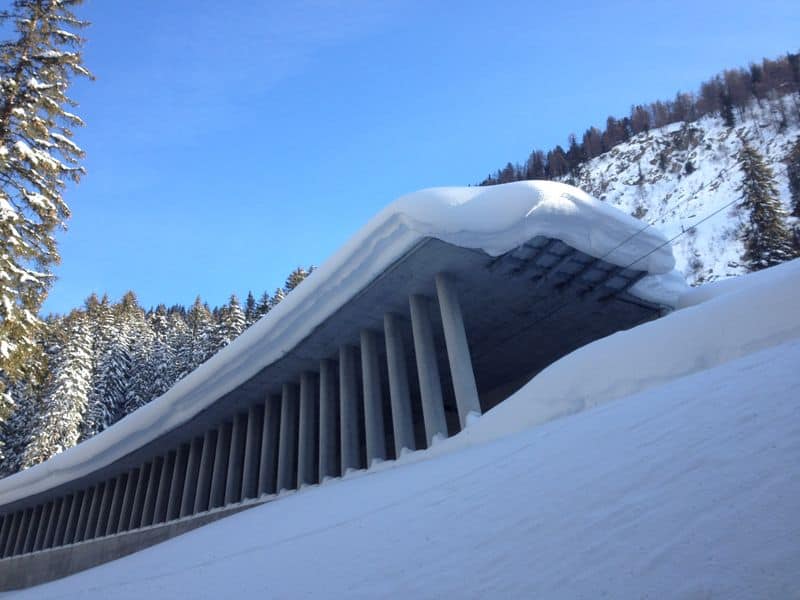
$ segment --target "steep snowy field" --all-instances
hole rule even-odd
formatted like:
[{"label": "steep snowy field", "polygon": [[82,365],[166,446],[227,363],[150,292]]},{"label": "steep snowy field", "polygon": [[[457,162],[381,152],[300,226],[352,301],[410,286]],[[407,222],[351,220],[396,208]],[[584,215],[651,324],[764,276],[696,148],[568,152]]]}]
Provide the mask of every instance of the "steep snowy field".
[{"label": "steep snowy field", "polygon": [[[789,210],[790,200],[785,161],[791,146],[800,136],[800,95],[789,95],[780,100],[755,102],[742,114],[736,114],[736,128],[727,128],[719,116],[707,116],[694,123],[677,123],[639,135],[588,162],[572,183],[586,192],[652,224],[671,238],[698,220],[740,197],[741,169],[737,158],[741,147],[740,136],[746,138],[764,157],[775,173],[783,206]],[[709,220],[696,230],[676,240],[674,249],[677,265],[691,284],[745,273],[741,259],[743,249],[738,233],[748,215],[734,204]],[[786,114],[786,127],[779,125]]]},{"label": "steep snowy field", "polygon": [[[520,430],[511,423],[532,419],[547,392],[569,389],[566,384],[537,387],[536,379],[506,404],[511,414],[482,417],[450,445],[411,455],[393,466],[326,483],[226,519],[131,556],[60,581],[7,596],[18,598],[94,598],[347,597],[573,597],[800,598],[800,519],[796,508],[800,492],[800,325],[800,260],[771,270],[688,294],[682,309],[657,322],[601,340],[579,351],[621,366],[647,349],[651,366],[636,384],[636,363],[608,370],[600,396],[607,403],[585,411],[592,403],[575,403],[572,415]],[[733,320],[735,310],[747,310],[748,325]],[[627,376],[617,389],[608,382]],[[714,315],[732,316],[722,324]],[[563,375],[581,379],[581,371]],[[457,440],[471,436],[473,445]]]}]

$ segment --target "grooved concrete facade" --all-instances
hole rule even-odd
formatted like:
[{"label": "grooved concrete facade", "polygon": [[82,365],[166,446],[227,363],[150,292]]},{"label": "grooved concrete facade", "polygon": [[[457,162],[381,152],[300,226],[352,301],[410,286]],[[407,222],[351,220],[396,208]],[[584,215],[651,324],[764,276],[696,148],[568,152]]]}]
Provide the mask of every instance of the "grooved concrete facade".
[{"label": "grooved concrete facade", "polygon": [[[622,268],[582,253],[557,240],[539,237],[498,257],[429,238],[412,249],[285,356],[184,424],[99,471],[0,508],[0,590],[36,583],[121,555],[112,541],[91,545],[90,540],[124,539],[124,553],[146,546],[233,508],[253,505],[251,500],[323,481],[425,447],[466,427],[470,418],[491,408],[560,356],[590,341],[657,316],[662,308],[633,296],[629,290],[645,273]],[[31,571],[23,577],[14,571],[22,565]],[[156,531],[160,534],[133,535],[137,531]]]}]

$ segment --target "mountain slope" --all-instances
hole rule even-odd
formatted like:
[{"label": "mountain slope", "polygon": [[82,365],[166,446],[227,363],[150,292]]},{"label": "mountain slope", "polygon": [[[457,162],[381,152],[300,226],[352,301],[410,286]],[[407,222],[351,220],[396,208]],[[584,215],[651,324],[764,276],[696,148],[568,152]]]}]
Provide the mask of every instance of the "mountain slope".
[{"label": "mountain slope", "polygon": [[[727,128],[721,116],[707,116],[691,123],[676,123],[641,134],[584,164],[576,175],[565,179],[588,193],[648,222],[672,238],[704,217],[742,197],[738,188],[743,178],[738,158],[743,137],[762,154],[775,173],[783,206],[789,213],[790,199],[785,160],[793,143],[800,137],[800,96],[794,94],[770,101],[754,102],[737,117],[735,128]],[[741,258],[744,250],[739,234],[749,215],[734,204],[675,241],[674,250],[678,267],[692,284],[745,273]]]},{"label": "mountain slope", "polygon": [[[749,301],[753,317],[748,329],[758,336],[758,323],[784,317],[794,335],[756,351],[746,336],[724,337],[711,328],[695,332],[703,342],[706,370],[676,378],[590,410],[453,452],[418,452],[383,468],[315,486],[210,525],[150,549],[63,580],[11,595],[16,598],[146,598],[291,597],[586,597],[792,597],[800,584],[800,523],[795,517],[800,487],[800,409],[796,401],[800,380],[800,320],[791,307],[782,316],[758,312],[770,290],[789,288],[795,300],[800,289],[800,260],[770,270],[698,291],[686,300],[692,307],[667,316],[676,327],[650,328],[652,356],[680,364],[681,358],[659,351],[669,343],[672,331],[718,309],[721,302]],[[640,347],[608,344],[618,334],[583,348],[603,353],[612,347],[620,363]],[[515,404],[521,419],[542,400],[534,395]],[[478,432],[492,421],[483,417],[472,426]]]}]

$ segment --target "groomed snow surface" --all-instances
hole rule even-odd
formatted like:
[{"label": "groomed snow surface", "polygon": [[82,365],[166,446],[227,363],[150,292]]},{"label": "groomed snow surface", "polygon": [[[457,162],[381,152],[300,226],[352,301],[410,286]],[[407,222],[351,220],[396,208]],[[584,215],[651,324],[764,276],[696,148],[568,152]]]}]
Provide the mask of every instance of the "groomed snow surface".
[{"label": "groomed snow surface", "polygon": [[[539,598],[800,598],[800,310],[800,260],[683,297],[683,308],[660,320],[598,341],[555,363],[508,401],[444,444],[369,472],[315,486],[223,520],[134,555],[59,581],[11,595],[19,599],[298,598],[450,597]],[[543,417],[542,405],[563,407]]]}]

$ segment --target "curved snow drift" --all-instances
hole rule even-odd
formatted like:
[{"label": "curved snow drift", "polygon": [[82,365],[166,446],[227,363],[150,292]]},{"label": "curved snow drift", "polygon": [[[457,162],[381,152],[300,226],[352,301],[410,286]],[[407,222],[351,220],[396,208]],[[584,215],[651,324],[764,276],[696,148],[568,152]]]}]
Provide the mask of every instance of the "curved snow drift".
[{"label": "curved snow drift", "polygon": [[461,247],[480,249],[496,257],[540,235],[556,238],[578,250],[614,264],[645,271],[650,274],[630,290],[634,296],[669,307],[675,307],[686,286],[681,276],[674,271],[675,263],[670,246],[658,231],[573,187],[555,182],[517,182],[488,188],[434,188],[403,196],[385,208],[280,304],[228,346],[162,395],[100,434],[35,467],[0,481],[0,506],[86,475],[115,461],[182,424],[286,354],[383,271],[425,238],[435,238]]}]

